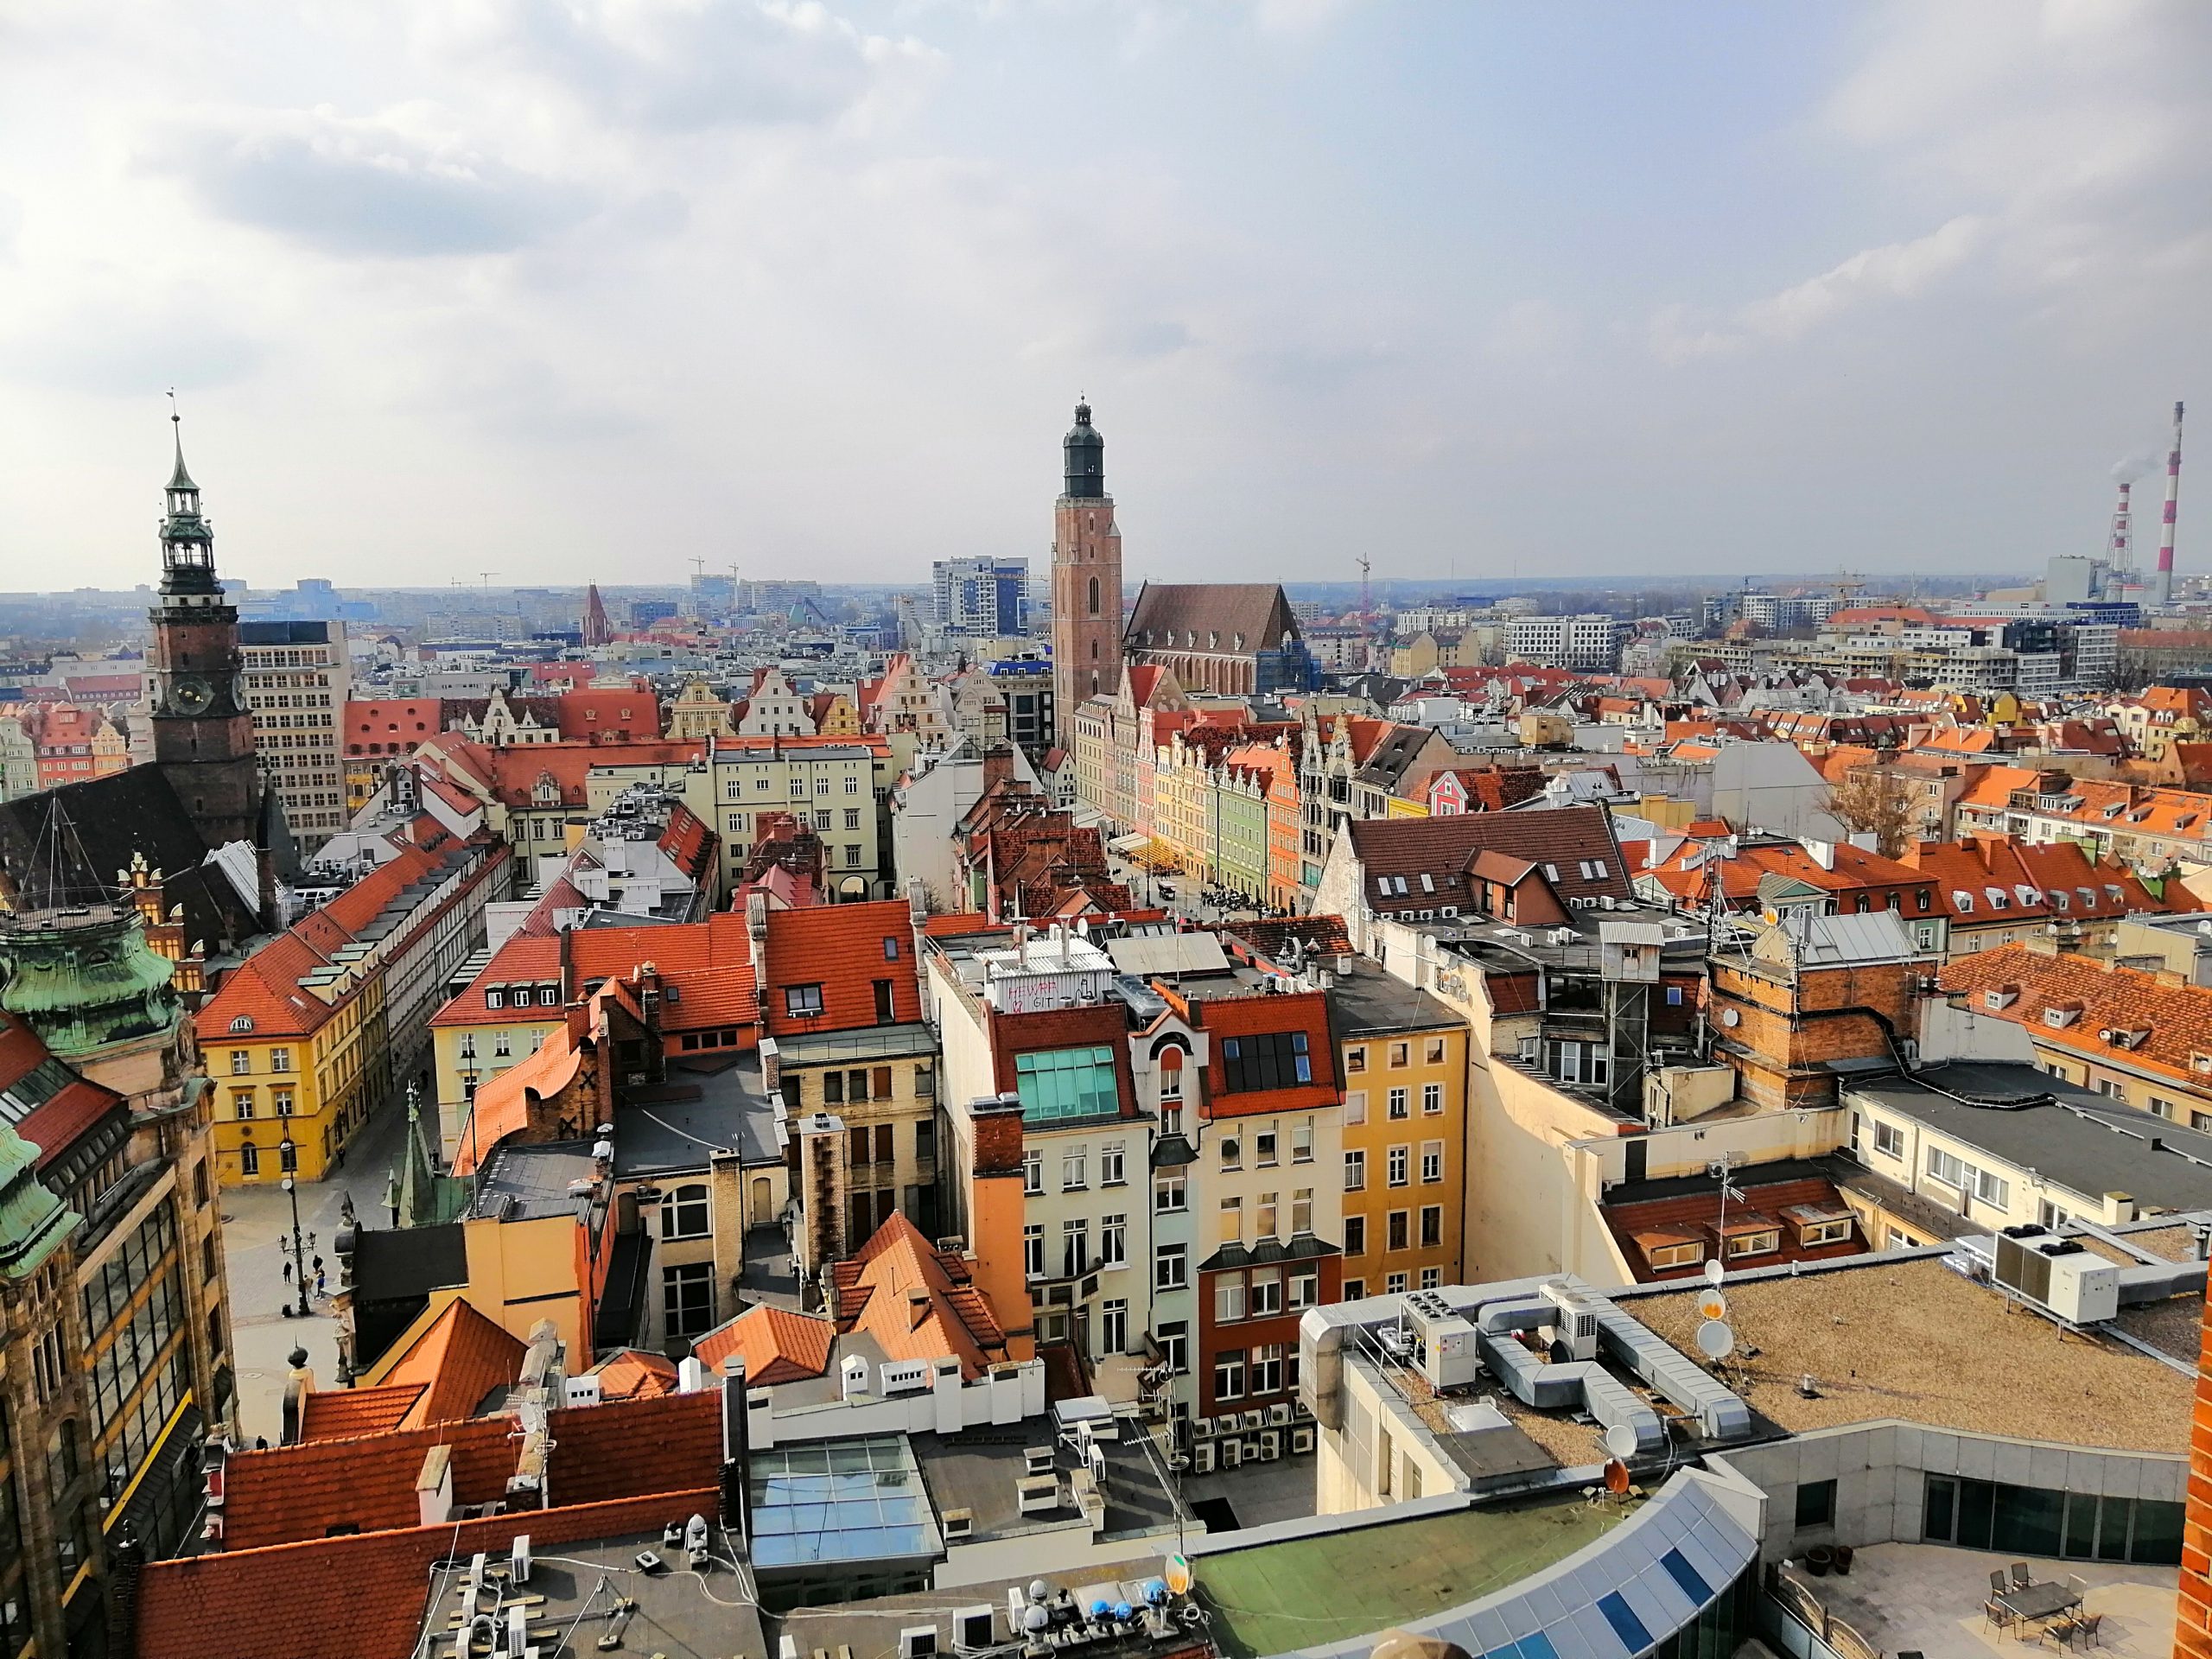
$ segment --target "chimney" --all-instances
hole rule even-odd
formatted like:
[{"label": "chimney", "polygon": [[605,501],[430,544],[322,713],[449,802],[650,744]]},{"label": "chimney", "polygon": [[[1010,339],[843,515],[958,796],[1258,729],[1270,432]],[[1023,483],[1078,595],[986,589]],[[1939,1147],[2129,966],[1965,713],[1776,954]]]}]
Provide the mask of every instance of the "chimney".
[{"label": "chimney", "polygon": [[719,1484],[719,1520],[725,1529],[749,1542],[748,1459],[749,1456],[749,1406],[745,1361],[741,1354],[733,1353],[722,1360],[721,1406],[721,1459]]},{"label": "chimney", "polygon": [[559,932],[559,957],[560,993],[564,1007],[576,999],[577,992],[575,976],[572,930],[564,926]]},{"label": "chimney", "polygon": [[441,1444],[430,1447],[426,1452],[417,1477],[416,1488],[419,1523],[427,1526],[445,1524],[453,1518],[453,1485],[450,1445]]},{"label": "chimney", "polygon": [[658,1036],[660,1026],[661,1000],[661,979],[656,963],[646,960],[635,969],[642,1019],[649,1032]]}]

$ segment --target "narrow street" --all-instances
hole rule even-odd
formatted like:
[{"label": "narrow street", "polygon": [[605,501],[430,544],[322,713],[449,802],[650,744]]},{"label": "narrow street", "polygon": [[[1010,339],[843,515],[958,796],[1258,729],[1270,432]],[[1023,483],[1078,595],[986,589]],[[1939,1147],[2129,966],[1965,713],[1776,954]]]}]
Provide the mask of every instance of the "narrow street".
[{"label": "narrow street", "polygon": [[313,1235],[308,1251],[310,1318],[288,1317],[297,1307],[299,1290],[284,1272],[293,1219],[291,1201],[276,1180],[224,1191],[223,1197],[226,1269],[237,1370],[239,1421],[245,1445],[264,1436],[273,1446],[279,1438],[283,1395],[290,1351],[303,1344],[318,1387],[333,1387],[337,1372],[336,1322],[312,1293],[313,1257],[323,1257],[329,1290],[335,1291],[339,1275],[333,1241],[342,1225],[340,1206],[348,1192],[363,1222],[380,1228],[389,1222],[383,1206],[388,1174],[396,1167],[405,1119],[404,1097],[396,1091],[379,1106],[347,1149],[346,1166],[330,1179],[298,1185],[298,1223],[303,1244]]}]

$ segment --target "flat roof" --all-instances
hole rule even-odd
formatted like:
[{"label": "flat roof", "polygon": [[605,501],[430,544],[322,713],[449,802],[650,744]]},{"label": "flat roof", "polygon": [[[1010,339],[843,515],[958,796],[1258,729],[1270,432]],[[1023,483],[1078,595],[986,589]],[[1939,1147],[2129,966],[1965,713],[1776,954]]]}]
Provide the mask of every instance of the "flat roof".
[{"label": "flat roof", "polygon": [[1905,1113],[1929,1127],[2088,1198],[2120,1192],[2147,1205],[2177,1211],[2212,1207],[2212,1137],[2131,1107],[2118,1106],[2034,1067],[2022,1064],[1953,1063],[1908,1076],[1885,1077],[1847,1084],[1845,1092]]},{"label": "flat roof", "polygon": [[1467,1510],[1373,1525],[1351,1525],[1308,1536],[1198,1557],[1196,1562],[1196,1594],[1212,1617],[1210,1632],[1230,1659],[1255,1659],[1359,1638],[1503,1592],[1609,1533],[1636,1511],[1588,1504],[1577,1495],[1541,1504]]},{"label": "flat roof", "polygon": [[621,1179],[704,1168],[715,1150],[734,1150],[745,1165],[776,1161],[783,1156],[774,1132],[777,1102],[765,1091],[758,1054],[749,1051],[718,1064],[709,1056],[670,1059],[665,1087],[654,1090],[626,1090],[614,1113],[615,1174]]},{"label": "flat roof", "polygon": [[[1893,1417],[1934,1427],[2024,1440],[2169,1453],[2187,1452],[2194,1378],[2095,1332],[2069,1332],[1962,1276],[1938,1255],[1904,1254],[1854,1258],[1845,1263],[1759,1275],[1731,1275],[1723,1287],[1739,1348],[1724,1378],[1760,1415],[1795,1433]],[[1701,1281],[1693,1287],[1608,1291],[1623,1309],[1684,1353],[1694,1355]],[[2202,1296],[2174,1298],[2202,1318]],[[1818,1397],[1802,1397],[1799,1380],[1812,1376]]]},{"label": "flat roof", "polygon": [[499,1216],[509,1199],[517,1206],[510,1219],[533,1219],[574,1213],[588,1197],[570,1192],[571,1182],[593,1180],[595,1177],[591,1140],[532,1143],[505,1142],[495,1147],[478,1178],[472,1214],[478,1217]]},{"label": "flat roof", "polygon": [[1377,1033],[1464,1027],[1465,1021],[1433,995],[1395,977],[1372,963],[1349,957],[1339,959],[1337,976],[1328,995],[1332,1027],[1338,1039]]}]

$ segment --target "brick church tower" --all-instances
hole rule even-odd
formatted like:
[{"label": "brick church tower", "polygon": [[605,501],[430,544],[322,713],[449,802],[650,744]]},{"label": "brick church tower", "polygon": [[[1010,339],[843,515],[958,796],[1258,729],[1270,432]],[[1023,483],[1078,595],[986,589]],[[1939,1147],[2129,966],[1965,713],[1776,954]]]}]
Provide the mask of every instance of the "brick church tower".
[{"label": "brick church tower", "polygon": [[212,527],[201,513],[200,491],[182,458],[179,423],[175,469],[166,489],[167,513],[161,530],[163,569],[159,603],[149,613],[152,625],[148,681],[155,762],[168,775],[182,805],[211,849],[238,840],[260,844],[262,804],[251,720],[245,696],[238,613],[215,577]]},{"label": "brick church tower", "polygon": [[1070,741],[1076,709],[1093,695],[1109,696],[1118,690],[1122,676],[1123,623],[1121,538],[1103,480],[1103,437],[1092,425],[1089,404],[1077,404],[1074,425],[1065,440],[1065,489],[1056,503],[1052,567],[1052,649],[1056,723],[1063,743]]}]

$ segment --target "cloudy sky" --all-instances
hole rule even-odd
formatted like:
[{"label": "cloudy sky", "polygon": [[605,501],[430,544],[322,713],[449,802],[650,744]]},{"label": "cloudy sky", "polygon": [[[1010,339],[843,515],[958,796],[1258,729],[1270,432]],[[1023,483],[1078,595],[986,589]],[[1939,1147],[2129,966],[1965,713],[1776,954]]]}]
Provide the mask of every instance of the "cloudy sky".
[{"label": "cloudy sky", "polygon": [[2115,461],[2161,450],[2172,400],[2201,398],[2195,508],[2183,496],[2183,566],[2212,561],[2212,5],[2085,0],[1880,5],[1391,5],[1332,0],[5,0],[0,22],[0,590],[146,580],[175,385],[226,573],[261,582],[677,581],[696,557],[752,575],[913,581],[949,554],[1046,556],[1060,439],[1078,391],[1094,401],[1135,572],[1343,579],[1364,550],[1380,574],[1413,576],[2018,569],[2101,544]]}]

